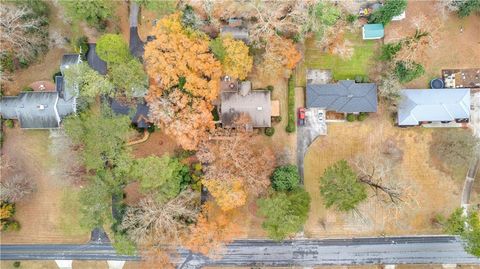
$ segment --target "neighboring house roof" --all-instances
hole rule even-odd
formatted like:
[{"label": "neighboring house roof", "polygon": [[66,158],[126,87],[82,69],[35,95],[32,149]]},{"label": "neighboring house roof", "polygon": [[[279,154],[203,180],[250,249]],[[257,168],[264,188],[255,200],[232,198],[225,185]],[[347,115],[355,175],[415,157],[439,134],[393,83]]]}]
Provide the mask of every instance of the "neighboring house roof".
[{"label": "neighboring house roof", "polygon": [[362,33],[363,37],[364,40],[375,39],[380,39],[384,37],[384,28],[383,24],[365,24],[362,29]]},{"label": "neighboring house roof", "polygon": [[77,64],[81,62],[81,56],[78,54],[67,54],[63,55],[60,67],[60,69],[63,75],[65,68],[66,70],[69,66]]},{"label": "neighboring house roof", "polygon": [[113,111],[117,114],[124,115],[128,115],[134,124],[139,128],[148,128],[149,124],[148,116],[149,112],[149,108],[144,99],[139,97],[136,104],[136,107],[126,104],[122,103],[115,99],[110,99],[110,106]]},{"label": "neighboring house roof", "polygon": [[306,97],[306,107],[315,107],[343,113],[344,112],[348,113],[361,112],[377,112],[377,86],[373,83],[356,83],[352,80],[342,80],[334,84],[307,84]]},{"label": "neighboring house roof", "polygon": [[470,89],[406,89],[401,91],[401,100],[398,109],[398,125],[403,126],[408,126],[417,125],[423,121],[453,121],[457,119],[468,119],[470,116]]},{"label": "neighboring house roof", "polygon": [[87,60],[90,67],[102,75],[106,75],[107,71],[107,66],[106,62],[100,59],[96,52],[96,44],[92,43],[89,43],[88,46],[89,48],[87,54]]},{"label": "neighboring house roof", "polygon": [[[56,92],[23,92],[16,96],[4,97],[0,99],[0,113],[3,118],[8,119],[15,119],[19,120],[21,128],[32,129],[47,129],[60,127],[61,120],[68,115],[76,112],[76,96],[71,94],[76,89],[67,89],[64,76],[55,76]],[[63,74],[66,69],[73,65],[80,63],[81,59],[79,54],[67,54],[62,57],[60,68]]]},{"label": "neighboring house roof", "polygon": [[222,36],[229,35],[230,35],[235,39],[243,40],[244,42],[248,42],[249,40],[249,34],[247,29],[243,27],[237,27],[225,26],[221,28],[220,32]]},{"label": "neighboring house roof", "polygon": [[5,97],[0,100],[0,112],[3,118],[12,119],[18,119],[20,123],[21,128],[40,129],[59,128],[61,119],[67,115],[75,112],[75,101],[66,101],[60,98],[57,92],[23,92],[15,97]]},{"label": "neighboring house roof", "polygon": [[267,90],[255,90],[243,96],[236,91],[226,92],[221,92],[221,121],[224,126],[231,126],[236,117],[242,113],[249,115],[252,121],[252,127],[271,127],[271,92]]}]

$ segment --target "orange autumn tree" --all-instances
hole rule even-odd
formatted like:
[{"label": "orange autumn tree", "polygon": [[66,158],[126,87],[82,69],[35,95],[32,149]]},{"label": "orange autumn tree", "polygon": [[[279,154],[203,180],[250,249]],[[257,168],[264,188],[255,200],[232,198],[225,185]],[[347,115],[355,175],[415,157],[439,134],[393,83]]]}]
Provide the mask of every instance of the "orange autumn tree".
[{"label": "orange autumn tree", "polygon": [[296,67],[297,63],[301,60],[301,55],[296,48],[292,40],[287,39],[276,36],[271,36],[266,45],[261,66],[262,71],[269,74],[273,75],[277,75],[283,71],[290,70]]},{"label": "orange autumn tree", "polygon": [[237,210],[225,212],[219,208],[212,202],[207,202],[203,207],[202,212],[198,218],[195,226],[189,235],[185,237],[184,246],[188,248],[194,252],[198,252],[208,256],[216,256],[218,251],[224,244],[232,241],[235,237],[239,237],[244,232],[238,223],[241,223],[241,217]]},{"label": "orange autumn tree", "polygon": [[150,78],[150,88],[147,100],[151,100],[162,95],[165,90],[183,83],[185,84],[181,87],[187,92],[195,97],[203,98],[209,102],[217,98],[219,90],[219,84],[221,73],[221,65],[210,52],[208,37],[204,34],[184,27],[181,23],[181,13],[176,13],[161,19],[157,24],[152,33],[155,38],[154,40],[146,44],[144,56],[147,72]]},{"label": "orange autumn tree", "polygon": [[211,111],[213,107],[210,103],[202,99],[193,97],[185,93],[179,89],[174,89],[169,92],[165,92],[161,97],[151,99],[149,103],[151,120],[156,124],[162,126],[167,134],[174,136],[177,142],[186,150],[195,150],[200,142],[207,138],[207,132],[214,128],[213,117]]}]

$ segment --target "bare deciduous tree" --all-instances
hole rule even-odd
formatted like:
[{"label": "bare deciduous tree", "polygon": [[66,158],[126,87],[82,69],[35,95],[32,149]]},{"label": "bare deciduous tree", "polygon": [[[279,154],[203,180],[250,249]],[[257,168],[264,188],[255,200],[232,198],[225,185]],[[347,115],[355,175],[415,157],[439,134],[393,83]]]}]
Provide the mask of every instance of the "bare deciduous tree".
[{"label": "bare deciduous tree", "polygon": [[187,230],[187,224],[195,220],[200,210],[199,203],[199,198],[197,193],[190,190],[186,190],[181,193],[175,198],[164,204],[156,202],[153,198],[147,197],[141,200],[137,206],[128,208],[122,221],[121,227],[126,230],[129,237],[139,244],[161,243],[168,242],[174,243],[178,241],[183,233]]},{"label": "bare deciduous tree", "polygon": [[0,184],[0,199],[14,203],[21,201],[24,197],[34,192],[35,190],[35,184],[23,174],[16,174],[11,177],[9,177]]},{"label": "bare deciduous tree", "polygon": [[39,44],[42,43],[42,36],[40,35],[41,21],[33,16],[28,15],[32,15],[32,11],[25,6],[9,5],[2,4],[0,7],[0,46],[2,51],[14,51],[16,55],[28,59],[34,56],[35,53],[39,51]]}]

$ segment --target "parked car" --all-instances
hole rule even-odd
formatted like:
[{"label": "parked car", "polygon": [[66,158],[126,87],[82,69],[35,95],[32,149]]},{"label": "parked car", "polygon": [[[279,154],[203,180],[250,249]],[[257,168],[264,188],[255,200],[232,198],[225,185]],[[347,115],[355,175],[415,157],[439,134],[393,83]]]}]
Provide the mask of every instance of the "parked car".
[{"label": "parked car", "polygon": [[301,126],[305,124],[305,108],[299,108],[298,111],[298,125]]}]

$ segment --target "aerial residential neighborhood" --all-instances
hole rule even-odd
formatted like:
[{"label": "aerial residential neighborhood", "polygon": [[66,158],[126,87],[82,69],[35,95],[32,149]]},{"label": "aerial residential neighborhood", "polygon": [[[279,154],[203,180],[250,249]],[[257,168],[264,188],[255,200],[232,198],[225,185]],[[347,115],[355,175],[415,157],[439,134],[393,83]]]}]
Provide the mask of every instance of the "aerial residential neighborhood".
[{"label": "aerial residential neighborhood", "polygon": [[480,0],[271,0],[5,0],[0,2],[0,268],[54,269],[215,268],[400,268],[480,268],[480,11]]}]

